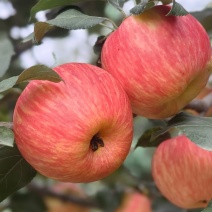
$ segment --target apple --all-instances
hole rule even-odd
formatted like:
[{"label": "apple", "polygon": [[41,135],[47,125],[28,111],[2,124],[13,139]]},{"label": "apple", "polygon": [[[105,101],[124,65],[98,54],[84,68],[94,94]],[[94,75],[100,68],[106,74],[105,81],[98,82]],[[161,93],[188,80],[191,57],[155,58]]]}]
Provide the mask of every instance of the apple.
[{"label": "apple", "polygon": [[143,194],[137,191],[136,191],[125,192],[124,197],[122,203],[115,211],[116,212],[152,212],[151,206],[151,202],[149,198]]},{"label": "apple", "polygon": [[202,26],[193,16],[189,14],[185,16],[165,16],[170,10],[170,6],[160,5],[148,10],[137,16],[132,15],[126,18],[117,29],[108,36],[102,48],[101,57],[102,68],[109,72],[121,83],[128,95],[132,105],[133,113],[139,115],[149,118],[156,119],[163,119],[174,115],[180,111],[185,105],[198,95],[198,94],[206,84],[212,68],[211,55],[211,46],[209,38],[206,32]]},{"label": "apple", "polygon": [[49,81],[35,80],[29,83],[20,96],[16,104],[13,117],[15,138],[16,144],[21,153],[28,163],[44,176],[57,180],[67,182],[89,182],[98,180],[105,177],[113,172],[122,164],[129,152],[131,146],[133,130],[132,121],[132,111],[129,99],[122,87],[114,77],[102,69],[89,64],[73,63],[66,63],[53,69],[65,80],[58,83],[54,83]]},{"label": "apple", "polygon": [[206,207],[208,203],[212,198],[212,171],[211,167],[212,161],[212,151],[208,151],[199,147],[188,138],[184,134],[176,137],[166,140],[159,145],[156,150],[153,157],[152,162],[152,174],[155,182],[158,188],[163,195],[171,202],[179,207],[188,209],[191,208],[202,208]]}]

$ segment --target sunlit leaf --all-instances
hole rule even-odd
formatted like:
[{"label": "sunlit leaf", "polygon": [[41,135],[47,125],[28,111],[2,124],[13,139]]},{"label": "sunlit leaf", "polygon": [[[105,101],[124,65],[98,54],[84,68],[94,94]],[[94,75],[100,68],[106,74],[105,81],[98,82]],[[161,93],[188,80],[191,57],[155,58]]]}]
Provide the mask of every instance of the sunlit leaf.
[{"label": "sunlit leaf", "polygon": [[70,10],[65,10],[65,11],[61,13],[55,18],[46,22],[38,22],[35,24],[34,33],[35,38],[36,42],[40,42],[40,41],[46,33],[54,27],[58,27],[70,30],[82,29],[86,29],[97,25],[101,23],[106,20],[106,18],[100,17],[90,16],[86,15],[79,11],[75,9],[68,9]]},{"label": "sunlit leaf", "polygon": [[36,13],[40,11],[54,8],[59,7],[61,7],[69,5],[76,3],[86,1],[84,0],[40,0],[37,4],[33,6],[30,13],[31,13],[31,18],[34,19]]},{"label": "sunlit leaf", "polygon": [[34,32],[31,33],[26,37],[22,40],[22,44],[23,43],[30,41],[34,39]]},{"label": "sunlit leaf", "polygon": [[1,32],[0,33],[0,77],[2,77],[4,75],[8,68],[10,64],[11,58],[14,54],[14,49],[12,44],[10,40],[6,34]]},{"label": "sunlit leaf", "polygon": [[28,184],[34,177],[36,175],[36,171],[28,164],[22,156],[15,144],[14,147],[12,147],[0,146],[0,201],[4,201],[3,200],[14,192]]},{"label": "sunlit leaf", "polygon": [[15,76],[4,80],[0,82],[0,92],[6,91],[7,90],[11,88],[16,84],[18,77],[19,76]]},{"label": "sunlit leaf", "polygon": [[212,144],[211,140],[212,136],[212,118],[210,117],[203,117],[193,116],[189,114],[182,112],[181,112],[171,119],[168,123],[167,127],[154,133],[153,135],[153,139],[155,139],[159,137],[165,133],[169,132],[171,136],[172,137],[183,134],[185,135],[192,141],[196,144],[204,149],[208,150],[212,150]]},{"label": "sunlit leaf", "polygon": [[182,5],[178,3],[174,0],[173,0],[173,4],[171,9],[167,15],[168,16],[172,15],[177,16],[183,16],[188,14],[188,13]]},{"label": "sunlit leaf", "polygon": [[19,76],[15,76],[4,80],[0,82],[0,92],[6,91],[7,90],[11,88],[15,85],[23,82],[27,82],[31,80],[47,80],[53,82],[58,82],[62,81],[62,79],[55,71],[50,68],[43,65],[35,65],[23,71]]},{"label": "sunlit leaf", "polygon": [[0,145],[8,146],[13,147],[14,141],[14,134],[12,130],[4,126],[0,126]]}]

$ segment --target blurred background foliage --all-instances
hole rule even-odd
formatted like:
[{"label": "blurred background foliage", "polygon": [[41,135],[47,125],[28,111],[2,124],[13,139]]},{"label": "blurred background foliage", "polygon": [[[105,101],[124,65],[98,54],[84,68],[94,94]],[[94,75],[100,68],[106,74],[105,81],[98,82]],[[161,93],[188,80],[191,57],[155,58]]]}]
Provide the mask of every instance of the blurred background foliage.
[{"label": "blurred background foliage", "polygon": [[[110,212],[115,211],[122,203],[123,198],[127,192],[139,192],[147,196],[150,200],[152,204],[152,208],[154,212],[184,212],[187,211],[176,207],[164,199],[157,190],[152,180],[151,173],[151,158],[155,148],[140,148],[134,149],[136,142],[145,130],[157,125],[158,121],[148,120],[137,116],[134,120],[134,139],[131,152],[122,167],[110,176],[100,181],[85,184],[60,183],[37,175],[29,185],[22,189],[16,192],[0,204],[0,211],[5,212],[72,212],[102,212],[100,211]],[[30,42],[24,43],[20,43],[24,38],[33,31],[33,23],[29,22],[30,10],[37,2],[36,0],[0,0],[0,61],[1,67],[9,65],[6,73],[0,67],[0,74],[1,80],[15,75],[19,75],[23,70],[33,65],[42,64],[52,67],[67,62],[85,62],[95,64],[98,57],[93,50],[93,46],[99,35],[105,35],[111,31],[101,26],[94,27],[88,30],[80,30],[72,31],[57,29],[48,33],[43,40],[41,45],[34,45]],[[118,26],[123,18],[122,14],[104,1],[86,1],[74,5],[79,6],[87,15],[105,16],[111,18]],[[206,1],[197,2],[194,9],[194,1],[178,1],[189,11],[200,21],[210,35],[212,35],[212,2]],[[0,121],[11,121],[15,103],[25,85],[21,85],[0,94]],[[42,21],[53,18],[59,9],[54,9],[43,12],[39,12],[36,16],[37,20]],[[9,54],[13,55],[11,61],[5,61],[4,54]],[[131,5],[130,2],[125,4],[125,10],[128,11]],[[201,210],[189,210],[195,212],[197,212]]]}]

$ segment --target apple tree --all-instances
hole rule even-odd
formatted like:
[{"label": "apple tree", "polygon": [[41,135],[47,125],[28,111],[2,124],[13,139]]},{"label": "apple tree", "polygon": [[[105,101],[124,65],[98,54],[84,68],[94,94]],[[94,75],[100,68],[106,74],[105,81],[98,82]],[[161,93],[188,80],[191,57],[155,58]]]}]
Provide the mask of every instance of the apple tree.
[{"label": "apple tree", "polygon": [[208,212],[212,211],[212,89],[211,82],[212,60],[211,33],[212,27],[212,2],[204,9],[192,13],[184,4],[174,0],[82,0],[40,0],[0,1],[0,144],[0,211],[21,211],[52,212],[65,211],[152,212]]}]

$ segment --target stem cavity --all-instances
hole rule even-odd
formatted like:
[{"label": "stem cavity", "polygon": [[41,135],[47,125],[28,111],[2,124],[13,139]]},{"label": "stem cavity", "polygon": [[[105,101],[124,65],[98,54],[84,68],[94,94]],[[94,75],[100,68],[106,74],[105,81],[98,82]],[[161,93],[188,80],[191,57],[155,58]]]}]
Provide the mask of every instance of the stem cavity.
[{"label": "stem cavity", "polygon": [[94,151],[98,150],[99,147],[104,147],[104,143],[102,139],[97,135],[94,135],[92,139],[91,140],[90,144],[92,151]]}]

